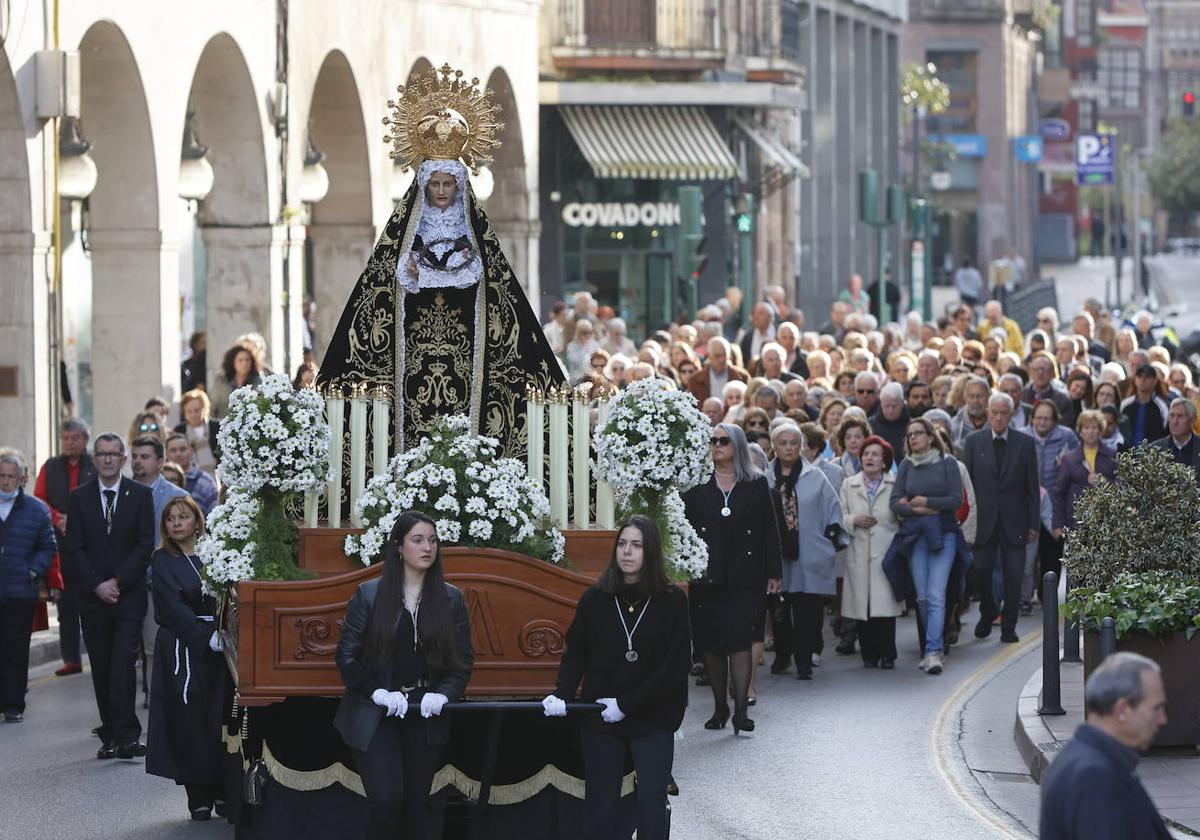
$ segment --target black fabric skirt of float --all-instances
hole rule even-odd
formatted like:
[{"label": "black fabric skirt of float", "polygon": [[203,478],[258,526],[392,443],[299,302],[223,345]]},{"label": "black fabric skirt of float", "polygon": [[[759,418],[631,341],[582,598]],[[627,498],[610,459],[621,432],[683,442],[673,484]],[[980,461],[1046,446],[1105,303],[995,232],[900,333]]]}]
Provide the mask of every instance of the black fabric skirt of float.
[{"label": "black fabric skirt of float", "polygon": [[765,622],[765,607],[762,593],[753,589],[741,589],[718,586],[703,586],[694,584],[688,589],[695,623],[694,636],[699,650],[710,653],[734,653],[751,650],[752,642],[762,640]]},{"label": "black fabric skirt of float", "polygon": [[[449,840],[484,837],[494,840],[532,840],[584,836],[583,777],[580,731],[582,714],[553,719],[528,711],[503,713],[491,799],[480,835],[468,796],[478,796],[492,712],[447,712],[453,715],[445,765],[434,783],[444,785],[436,795],[445,797],[445,826],[431,835]],[[293,698],[281,703],[251,710],[243,753],[251,759],[269,756],[273,774],[264,787],[261,804],[252,808],[239,801],[235,819],[238,838],[272,840],[366,836],[366,800],[340,781],[355,783],[353,756],[331,724],[339,701],[325,698]],[[632,832],[636,817],[634,796],[623,798],[621,807]]]}]

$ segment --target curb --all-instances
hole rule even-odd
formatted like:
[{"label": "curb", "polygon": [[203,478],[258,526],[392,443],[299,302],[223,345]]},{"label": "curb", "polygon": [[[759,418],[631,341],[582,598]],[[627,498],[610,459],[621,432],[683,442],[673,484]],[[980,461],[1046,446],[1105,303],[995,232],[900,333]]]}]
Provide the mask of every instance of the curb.
[{"label": "curb", "polygon": [[1040,783],[1041,777],[1053,758],[1064,742],[1060,742],[1044,722],[1038,712],[1042,679],[1042,668],[1038,668],[1024,686],[1018,698],[1014,727],[1014,739],[1020,753],[1034,780]]},{"label": "curb", "polygon": [[40,631],[32,634],[30,644],[29,668],[31,669],[57,660],[60,656],[59,643],[59,634],[56,628]]}]

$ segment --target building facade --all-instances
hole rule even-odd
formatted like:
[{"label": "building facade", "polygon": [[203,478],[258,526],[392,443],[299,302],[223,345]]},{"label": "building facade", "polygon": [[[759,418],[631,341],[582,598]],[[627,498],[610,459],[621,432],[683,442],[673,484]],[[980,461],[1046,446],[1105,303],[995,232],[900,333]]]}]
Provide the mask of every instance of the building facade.
[{"label": "building facade", "polygon": [[[989,0],[965,3],[954,0],[912,0],[901,46],[901,63],[935,64],[938,76],[950,88],[951,102],[946,112],[925,118],[922,135],[928,143],[946,150],[944,169],[950,176],[949,186],[935,196],[937,234],[934,241],[933,266],[950,270],[968,256],[979,266],[1009,254],[1021,256],[1030,267],[1036,265],[1034,235],[1038,206],[1036,166],[1019,161],[1014,146],[1016,138],[1037,132],[1038,53],[1041,35],[1027,18],[1028,2]],[[921,192],[931,193],[926,183]]]},{"label": "building facade", "polygon": [[[151,395],[178,396],[181,354],[191,331],[207,332],[210,382],[226,347],[242,334],[256,331],[266,339],[269,366],[290,373],[301,361],[312,307],[312,353],[318,359],[397,196],[407,182],[388,157],[380,122],[390,94],[414,72],[449,62],[493,89],[504,110],[504,143],[490,172],[495,188],[486,205],[517,273],[537,298],[538,1],[522,0],[471,3],[285,0],[230,0],[186,6],[131,0],[67,0],[57,5],[17,0],[0,7],[0,297],[0,440],[20,447],[39,462],[55,450],[57,422],[68,406],[98,429],[123,431]],[[56,68],[78,60],[78,86],[56,84]]]}]

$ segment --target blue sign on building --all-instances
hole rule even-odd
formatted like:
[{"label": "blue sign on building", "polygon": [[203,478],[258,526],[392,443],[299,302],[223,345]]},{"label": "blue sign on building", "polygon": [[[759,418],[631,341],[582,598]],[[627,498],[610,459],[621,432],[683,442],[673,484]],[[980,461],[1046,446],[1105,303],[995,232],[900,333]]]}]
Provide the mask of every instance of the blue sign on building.
[{"label": "blue sign on building", "polygon": [[929,138],[934,142],[947,143],[953,147],[958,157],[963,158],[982,158],[987,156],[988,148],[988,143],[986,135],[978,134],[947,134]]},{"label": "blue sign on building", "polygon": [[1077,184],[1082,185],[1114,184],[1114,175],[1116,160],[1116,137],[1112,134],[1087,134],[1076,137],[1076,152]]},{"label": "blue sign on building", "polygon": [[1013,138],[1014,155],[1019,162],[1026,163],[1038,163],[1043,159],[1044,143],[1042,136],[1036,135],[1025,135]]}]

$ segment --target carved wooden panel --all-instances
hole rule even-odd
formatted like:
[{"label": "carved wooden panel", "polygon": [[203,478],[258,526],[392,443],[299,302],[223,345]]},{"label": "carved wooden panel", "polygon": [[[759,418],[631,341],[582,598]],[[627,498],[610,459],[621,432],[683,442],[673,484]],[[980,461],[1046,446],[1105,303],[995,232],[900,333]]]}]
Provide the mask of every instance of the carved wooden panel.
[{"label": "carved wooden panel", "polygon": [[[449,548],[442,550],[447,579],[463,590],[470,616],[476,663],[467,693],[472,696],[541,696],[552,688],[564,646],[564,635],[573,618],[577,601],[594,577],[564,570],[526,556],[496,549]],[[281,582],[245,582],[240,585],[226,612],[227,659],[236,676],[243,705],[264,705],[291,696],[337,696],[344,690],[333,657],[341,632],[346,604],[360,583],[380,573],[379,565],[307,581]],[[340,542],[324,540],[324,548],[336,545],[340,556]]]}]

